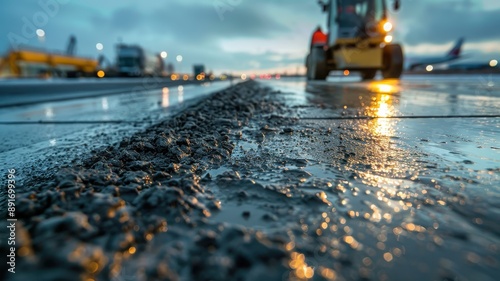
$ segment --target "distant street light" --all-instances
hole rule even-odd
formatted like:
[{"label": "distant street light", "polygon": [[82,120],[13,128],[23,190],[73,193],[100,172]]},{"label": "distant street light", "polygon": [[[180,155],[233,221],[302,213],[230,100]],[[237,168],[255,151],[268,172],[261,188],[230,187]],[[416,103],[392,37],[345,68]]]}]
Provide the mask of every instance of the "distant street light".
[{"label": "distant street light", "polygon": [[182,63],[183,57],[181,55],[177,55],[176,59],[177,61],[177,63],[178,61],[180,65],[179,69],[179,73],[182,73]]},{"label": "distant street light", "polygon": [[45,31],[42,29],[37,29],[36,32],[37,36],[40,37],[45,37]]},{"label": "distant street light", "polygon": [[167,59],[168,53],[166,51],[162,51],[160,54],[161,58],[165,59],[166,57]]},{"label": "distant street light", "polygon": [[428,65],[426,68],[426,71],[430,72],[434,70],[432,69],[434,69],[432,65]]},{"label": "distant street light", "polygon": [[493,59],[493,60],[490,61],[489,64],[491,67],[496,67],[498,65],[498,61]]},{"label": "distant street light", "polygon": [[43,49],[44,48],[45,50],[45,44],[46,34],[44,30],[42,29],[37,29],[36,32],[36,34],[40,43]]},{"label": "distant street light", "polygon": [[98,43],[96,44],[96,48],[98,51],[102,51],[104,47],[102,43]]}]

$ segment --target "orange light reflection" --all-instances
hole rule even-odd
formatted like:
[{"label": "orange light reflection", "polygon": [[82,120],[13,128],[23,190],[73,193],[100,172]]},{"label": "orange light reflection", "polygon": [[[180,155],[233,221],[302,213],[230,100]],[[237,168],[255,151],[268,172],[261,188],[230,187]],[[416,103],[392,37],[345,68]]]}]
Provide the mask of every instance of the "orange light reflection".
[{"label": "orange light reflection", "polygon": [[165,108],[169,107],[169,88],[166,87],[162,89],[162,100],[161,105],[164,109]]}]

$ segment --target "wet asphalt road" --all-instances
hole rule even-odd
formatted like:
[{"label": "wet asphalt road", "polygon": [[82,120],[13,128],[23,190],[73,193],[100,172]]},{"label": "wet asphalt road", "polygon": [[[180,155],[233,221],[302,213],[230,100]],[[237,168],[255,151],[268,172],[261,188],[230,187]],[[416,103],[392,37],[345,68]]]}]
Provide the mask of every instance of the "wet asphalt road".
[{"label": "wet asphalt road", "polygon": [[[405,138],[409,145],[425,142],[428,152],[443,159],[463,164],[472,169],[498,168],[500,159],[500,145],[498,141],[500,105],[500,77],[483,75],[447,76],[407,76],[401,82],[391,81],[360,82],[358,77],[330,77],[327,82],[307,82],[302,79],[290,79],[263,81],[264,85],[294,93],[285,102],[298,108],[298,117],[313,122],[328,123],[328,119],[353,118],[375,117],[377,124],[369,133],[389,135],[394,138]],[[179,111],[183,102],[194,98],[199,99],[208,94],[228,86],[230,82],[219,82],[214,84],[174,86],[153,90],[148,90],[61,101],[39,102],[22,106],[0,108],[0,140],[3,145],[0,149],[0,164],[8,166],[15,166],[28,171],[33,165],[51,170],[42,164],[45,160],[61,164],[83,157],[89,151],[116,141],[150,125],[157,120]],[[309,109],[309,105],[319,105],[329,110]],[[58,98],[65,95],[58,93],[51,96],[46,94],[44,98]]]},{"label": "wet asphalt road", "polygon": [[[103,146],[117,142],[123,138],[128,136],[151,125],[160,119],[172,115],[209,94],[229,86],[231,82],[218,82],[195,85],[173,85],[157,89],[146,90],[141,86],[139,91],[134,91],[130,83],[141,84],[133,81],[129,83],[122,83],[120,87],[121,91],[93,97],[97,92],[60,92],[52,94],[42,93],[44,100],[48,98],[52,101],[41,101],[38,97],[23,101],[29,104],[14,106],[8,106],[0,108],[0,141],[3,145],[0,149],[0,162],[3,167],[17,167],[20,173],[26,173],[25,177],[41,172],[54,170],[54,163],[58,166],[79,160],[91,151]],[[80,94],[86,96],[82,98],[75,98],[74,94]],[[28,91],[27,96],[34,94]]]},{"label": "wet asphalt road", "polygon": [[[370,130],[371,134],[382,135],[394,138],[404,138],[411,144],[425,142],[429,153],[437,155],[447,160],[465,163],[472,169],[496,169],[500,167],[500,146],[499,142],[500,124],[500,75],[423,76],[407,76],[401,81],[382,80],[370,82],[360,82],[358,78],[330,77],[327,82],[283,81],[268,83],[274,88],[293,92],[288,102],[295,107],[305,107],[298,110],[298,117],[303,120],[326,122],[330,120],[349,119],[358,120],[373,119],[375,125]],[[326,110],[309,109],[308,105],[319,105]]]},{"label": "wet asphalt road", "polygon": [[200,84],[201,82],[194,80],[182,81],[156,77],[146,77],[142,78],[108,78],[104,79],[92,78],[66,79],[57,78],[51,79],[26,79],[0,80],[0,108],[16,105],[36,104],[36,103],[60,100],[79,99],[89,97],[104,96],[112,94],[119,94],[125,92],[137,93],[164,87],[172,87],[180,85],[195,84]]},{"label": "wet asphalt road", "polygon": [[[288,112],[275,115],[294,119],[296,124],[275,128],[262,121],[244,130],[242,139],[238,141],[230,164],[209,172],[213,177],[236,171],[243,178],[285,195],[289,200],[251,192],[251,185],[243,189],[251,199],[236,203],[222,189],[217,193],[224,207],[212,220],[257,229],[272,236],[299,221],[303,232],[289,245],[292,250],[291,273],[284,275],[283,280],[418,280],[494,280],[500,267],[499,241],[500,197],[500,76],[411,76],[399,81],[360,82],[355,78],[330,78],[325,82],[308,82],[301,80],[268,81],[263,84],[277,90],[273,98],[287,105]],[[328,207],[320,211],[308,196],[315,196]]]},{"label": "wet asphalt road", "polygon": [[[220,276],[226,269],[236,274],[245,274],[247,268],[257,276],[269,276],[271,268],[286,280],[495,280],[500,268],[499,242],[500,162],[498,141],[500,97],[498,77],[466,76],[412,76],[400,81],[360,82],[353,78],[332,78],[328,81],[307,83],[302,80],[269,81],[261,83],[281,91],[250,91],[251,95],[264,95],[259,112],[248,121],[236,111],[228,110],[228,116],[237,116],[238,120],[216,118],[223,113],[214,109],[225,105],[220,101],[213,103],[211,108],[217,125],[232,127],[224,130],[234,143],[234,149],[222,165],[203,172],[201,184],[208,194],[192,193],[199,200],[215,198],[218,206],[203,224],[192,212],[189,219],[199,223],[194,230],[185,231],[175,216],[167,216],[170,231],[152,240],[153,247],[139,252],[136,259],[155,257],[155,251],[170,241],[183,240],[175,236],[182,229],[186,249],[198,249],[197,235],[211,237],[210,247],[188,257],[189,262],[198,261],[202,265],[193,269],[204,276]],[[161,205],[170,200],[169,194],[144,184],[150,190],[132,202],[124,195],[128,207],[141,209],[140,204],[147,194],[164,199],[146,201],[159,206],[152,209],[161,212],[177,209]],[[264,244],[289,253],[289,260],[267,269],[261,266],[273,252],[270,248],[258,248]],[[233,236],[226,237],[219,232],[235,230],[240,226],[248,239],[257,229],[256,240],[268,242],[246,244]],[[191,112],[179,126],[181,133],[189,125],[195,133],[200,126],[193,126],[196,114]],[[76,157],[56,140],[52,152],[67,158]],[[154,154],[158,159],[149,160],[152,154],[143,154],[146,160],[164,167],[163,161],[175,161],[162,154]],[[194,135],[190,141],[180,138],[174,143],[185,146],[199,141]],[[129,135],[133,126],[129,124],[116,138]],[[243,249],[246,259],[242,268],[237,249]],[[164,252],[173,255],[171,261],[178,261],[181,256],[168,249]],[[133,110],[121,110],[122,119],[132,116]],[[95,137],[92,141],[103,144],[114,140]],[[81,138],[72,143],[76,146],[89,142]],[[129,268],[133,270],[138,263],[131,259]],[[192,184],[185,188],[193,193]],[[51,252],[38,253],[51,257]],[[238,106],[247,105],[241,99]],[[179,273],[183,266],[172,271]],[[175,123],[165,129],[176,128]],[[188,157],[184,164],[193,162]]]}]

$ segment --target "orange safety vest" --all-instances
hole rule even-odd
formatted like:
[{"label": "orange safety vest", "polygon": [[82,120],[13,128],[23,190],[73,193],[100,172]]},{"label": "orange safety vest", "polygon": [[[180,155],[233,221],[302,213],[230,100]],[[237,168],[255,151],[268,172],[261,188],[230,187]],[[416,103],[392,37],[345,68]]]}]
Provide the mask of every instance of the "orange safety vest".
[{"label": "orange safety vest", "polygon": [[327,34],[324,33],[319,29],[314,32],[312,37],[311,46],[312,46],[320,44],[327,44]]}]

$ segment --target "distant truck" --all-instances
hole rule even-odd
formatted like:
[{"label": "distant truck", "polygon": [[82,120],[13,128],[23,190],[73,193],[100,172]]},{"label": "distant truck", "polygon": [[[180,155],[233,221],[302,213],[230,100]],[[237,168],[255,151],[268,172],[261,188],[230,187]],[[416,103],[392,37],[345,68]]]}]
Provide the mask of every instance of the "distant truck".
[{"label": "distant truck", "polygon": [[164,66],[162,58],[158,55],[153,54],[148,52],[140,46],[136,45],[132,45],[119,44],[117,47],[117,69],[120,76],[136,77],[153,76],[157,76],[162,75],[163,70]]},{"label": "distant truck", "polygon": [[198,64],[193,66],[194,73],[194,77],[198,80],[205,80],[206,73],[205,72],[205,66],[201,64]]}]

